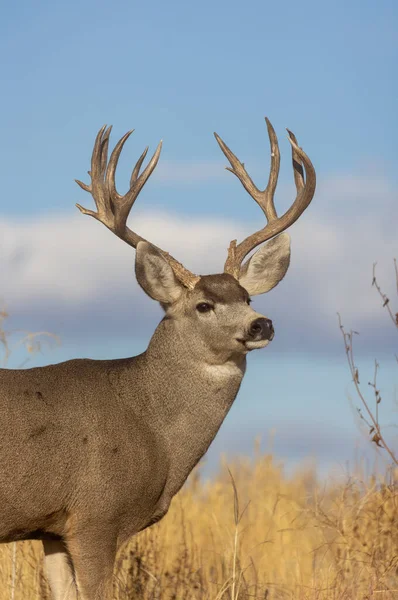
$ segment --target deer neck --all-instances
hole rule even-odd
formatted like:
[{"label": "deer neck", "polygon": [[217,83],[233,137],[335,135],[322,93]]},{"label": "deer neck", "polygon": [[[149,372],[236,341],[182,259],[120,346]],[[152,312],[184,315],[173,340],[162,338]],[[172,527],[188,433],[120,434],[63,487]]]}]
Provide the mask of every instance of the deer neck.
[{"label": "deer neck", "polygon": [[193,340],[184,338],[171,320],[165,319],[158,326],[145,354],[144,364],[147,371],[147,401],[163,435],[171,457],[174,482],[177,491],[189,473],[206,451],[217,433],[237,394],[245,371],[246,361],[244,356],[226,356],[220,359],[209,358],[194,345]]}]

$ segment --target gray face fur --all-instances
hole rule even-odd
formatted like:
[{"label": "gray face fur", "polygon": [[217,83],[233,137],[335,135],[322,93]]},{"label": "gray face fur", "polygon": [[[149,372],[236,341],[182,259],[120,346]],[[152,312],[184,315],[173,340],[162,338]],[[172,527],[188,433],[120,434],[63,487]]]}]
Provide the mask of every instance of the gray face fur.
[{"label": "gray face fur", "polygon": [[[192,291],[187,289],[175,278],[172,269],[159,251],[147,242],[140,242],[137,247],[136,270],[137,280],[147,294],[161,303],[166,313],[166,319],[173,320],[174,325],[184,343],[197,358],[209,364],[223,364],[232,359],[237,359],[251,350],[265,347],[273,337],[272,323],[262,315],[254,311],[250,306],[249,290],[254,294],[262,293],[274,287],[285,274],[289,265],[290,252],[289,235],[282,234],[254,254],[243,267],[240,282],[228,274],[202,276]],[[262,324],[262,330],[253,335],[253,325],[256,321]]]},{"label": "gray face fur", "polygon": [[[179,326],[186,336],[190,335],[201,348],[203,353],[207,352],[217,362],[221,363],[234,355],[245,354],[251,349],[265,347],[268,343],[269,339],[253,340],[249,333],[251,324],[257,319],[263,317],[249,306],[250,298],[248,293],[231,275],[225,274],[203,276],[195,287],[193,291],[184,294],[184,300],[178,315]],[[203,313],[197,310],[203,305],[207,305],[212,308]]]}]

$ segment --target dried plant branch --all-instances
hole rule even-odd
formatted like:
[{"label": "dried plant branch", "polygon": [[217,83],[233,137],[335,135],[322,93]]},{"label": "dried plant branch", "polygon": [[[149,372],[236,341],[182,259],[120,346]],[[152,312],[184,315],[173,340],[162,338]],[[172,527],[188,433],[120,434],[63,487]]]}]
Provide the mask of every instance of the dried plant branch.
[{"label": "dried plant branch", "polygon": [[359,333],[355,331],[346,332],[342,324],[340,314],[338,313],[339,327],[343,336],[346,354],[348,363],[355,387],[358,395],[369,419],[365,418],[360,409],[358,411],[360,416],[369,427],[369,435],[371,435],[371,441],[381,448],[386,450],[394,464],[398,467],[398,459],[387,443],[384,437],[378,421],[378,406],[381,401],[380,391],[377,388],[377,378],[378,364],[376,360],[375,364],[374,381],[370,384],[374,389],[376,404],[376,410],[374,415],[360,387],[359,376],[359,371],[355,363],[353,348],[353,336]]},{"label": "dried plant branch", "polygon": [[[18,348],[23,346],[27,352],[28,356],[19,368],[23,368],[33,354],[41,351],[44,340],[48,341],[53,340],[58,346],[60,343],[60,337],[50,332],[43,331],[37,332],[31,332],[17,329],[13,330],[7,330],[4,325],[9,315],[6,309],[4,307],[0,309],[0,343],[3,349],[3,356],[0,360],[0,366],[3,368],[7,367],[10,358],[13,352]],[[13,344],[11,338],[16,335],[21,335]]]},{"label": "dried plant branch", "polygon": [[[373,271],[372,286],[375,286],[383,302],[383,307],[386,308],[391,319],[396,328],[398,329],[398,312],[394,313],[390,305],[390,300],[386,294],[382,291],[376,277],[376,267],[377,263],[373,263]],[[397,261],[398,260],[394,259],[394,264],[396,284],[396,290],[398,296],[398,268]]]},{"label": "dried plant branch", "polygon": [[395,257],[393,261],[394,263],[395,274],[396,284],[396,291],[398,297],[398,265],[397,260]]}]

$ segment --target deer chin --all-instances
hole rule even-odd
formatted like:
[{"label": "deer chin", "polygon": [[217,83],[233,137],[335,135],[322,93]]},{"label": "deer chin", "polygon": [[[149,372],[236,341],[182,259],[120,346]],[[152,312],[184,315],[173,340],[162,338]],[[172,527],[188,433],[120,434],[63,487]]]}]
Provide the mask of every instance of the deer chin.
[{"label": "deer chin", "polygon": [[250,351],[263,348],[267,346],[271,340],[262,340],[258,341],[246,341],[245,345],[248,351]]},{"label": "deer chin", "polygon": [[246,352],[249,352],[256,349],[259,349],[263,348],[267,346],[271,340],[258,340],[256,341],[252,340],[248,340],[238,339],[237,341],[241,344]]}]

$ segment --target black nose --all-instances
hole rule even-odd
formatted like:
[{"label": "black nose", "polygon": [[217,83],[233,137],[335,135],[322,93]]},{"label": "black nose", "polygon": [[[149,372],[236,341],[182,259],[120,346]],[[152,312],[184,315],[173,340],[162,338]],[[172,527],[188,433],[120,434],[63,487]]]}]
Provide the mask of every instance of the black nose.
[{"label": "black nose", "polygon": [[252,339],[257,340],[268,340],[272,339],[274,334],[274,330],[273,325],[271,320],[266,318],[258,318],[252,322],[249,329],[249,335]]}]

